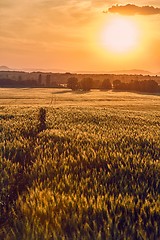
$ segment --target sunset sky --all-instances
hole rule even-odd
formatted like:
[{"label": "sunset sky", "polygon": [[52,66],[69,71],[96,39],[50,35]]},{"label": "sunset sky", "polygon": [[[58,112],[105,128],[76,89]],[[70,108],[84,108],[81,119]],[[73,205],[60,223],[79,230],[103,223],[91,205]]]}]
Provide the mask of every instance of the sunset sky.
[{"label": "sunset sky", "polygon": [[52,69],[68,71],[98,71],[96,72],[130,69],[142,69],[160,73],[160,0],[138,0],[133,2],[108,0],[80,0],[82,1],[73,0],[0,0],[0,65],[4,65],[18,69],[30,68]]}]

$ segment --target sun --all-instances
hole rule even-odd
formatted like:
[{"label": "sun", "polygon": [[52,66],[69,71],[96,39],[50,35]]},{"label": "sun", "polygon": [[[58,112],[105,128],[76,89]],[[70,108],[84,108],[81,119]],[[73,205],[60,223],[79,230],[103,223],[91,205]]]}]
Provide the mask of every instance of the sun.
[{"label": "sun", "polygon": [[138,46],[139,38],[139,33],[137,24],[133,20],[125,18],[126,17],[118,17],[111,19],[104,28],[102,32],[102,42],[103,46],[107,48],[110,51],[116,53],[124,53],[132,51]]}]

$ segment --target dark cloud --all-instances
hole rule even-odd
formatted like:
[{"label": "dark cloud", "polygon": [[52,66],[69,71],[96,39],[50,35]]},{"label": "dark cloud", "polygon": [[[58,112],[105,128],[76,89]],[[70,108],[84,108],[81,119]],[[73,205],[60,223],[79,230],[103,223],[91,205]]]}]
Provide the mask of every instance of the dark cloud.
[{"label": "dark cloud", "polygon": [[156,8],[152,6],[144,6],[140,7],[133,4],[128,4],[126,5],[114,5],[109,8],[107,12],[114,13],[118,13],[122,15],[149,15],[160,14],[160,8]]}]

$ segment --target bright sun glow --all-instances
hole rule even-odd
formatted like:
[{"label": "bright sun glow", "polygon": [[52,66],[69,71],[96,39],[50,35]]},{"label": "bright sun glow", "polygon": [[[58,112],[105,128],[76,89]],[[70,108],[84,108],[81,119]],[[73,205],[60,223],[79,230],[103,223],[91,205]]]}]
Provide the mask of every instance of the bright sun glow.
[{"label": "bright sun glow", "polygon": [[138,28],[135,22],[130,19],[125,18],[121,17],[117,17],[117,18],[112,19],[103,30],[102,36],[102,40],[103,46],[105,46],[109,51],[117,53],[125,53],[134,50],[138,45],[139,39],[138,41],[139,33]]}]

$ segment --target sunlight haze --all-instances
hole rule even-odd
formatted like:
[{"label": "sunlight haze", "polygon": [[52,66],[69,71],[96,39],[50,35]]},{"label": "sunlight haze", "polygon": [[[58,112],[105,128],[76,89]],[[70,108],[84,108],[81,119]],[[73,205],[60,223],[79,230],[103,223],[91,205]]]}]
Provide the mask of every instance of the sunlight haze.
[{"label": "sunlight haze", "polygon": [[[0,0],[0,50],[1,54],[0,61],[0,65],[5,65],[12,68],[19,69],[34,68],[59,70],[64,71],[106,71],[128,69],[142,69],[151,71],[156,73],[160,71],[160,52],[159,48],[160,42],[160,33],[159,29],[160,19],[160,1],[134,1],[135,6],[131,8],[127,7],[128,1],[107,1],[89,0],[75,1],[71,0],[65,1],[61,0],[49,1],[42,0],[22,1]],[[114,8],[115,4],[127,6],[124,9],[119,7]],[[143,6],[153,6],[147,9]]]}]

